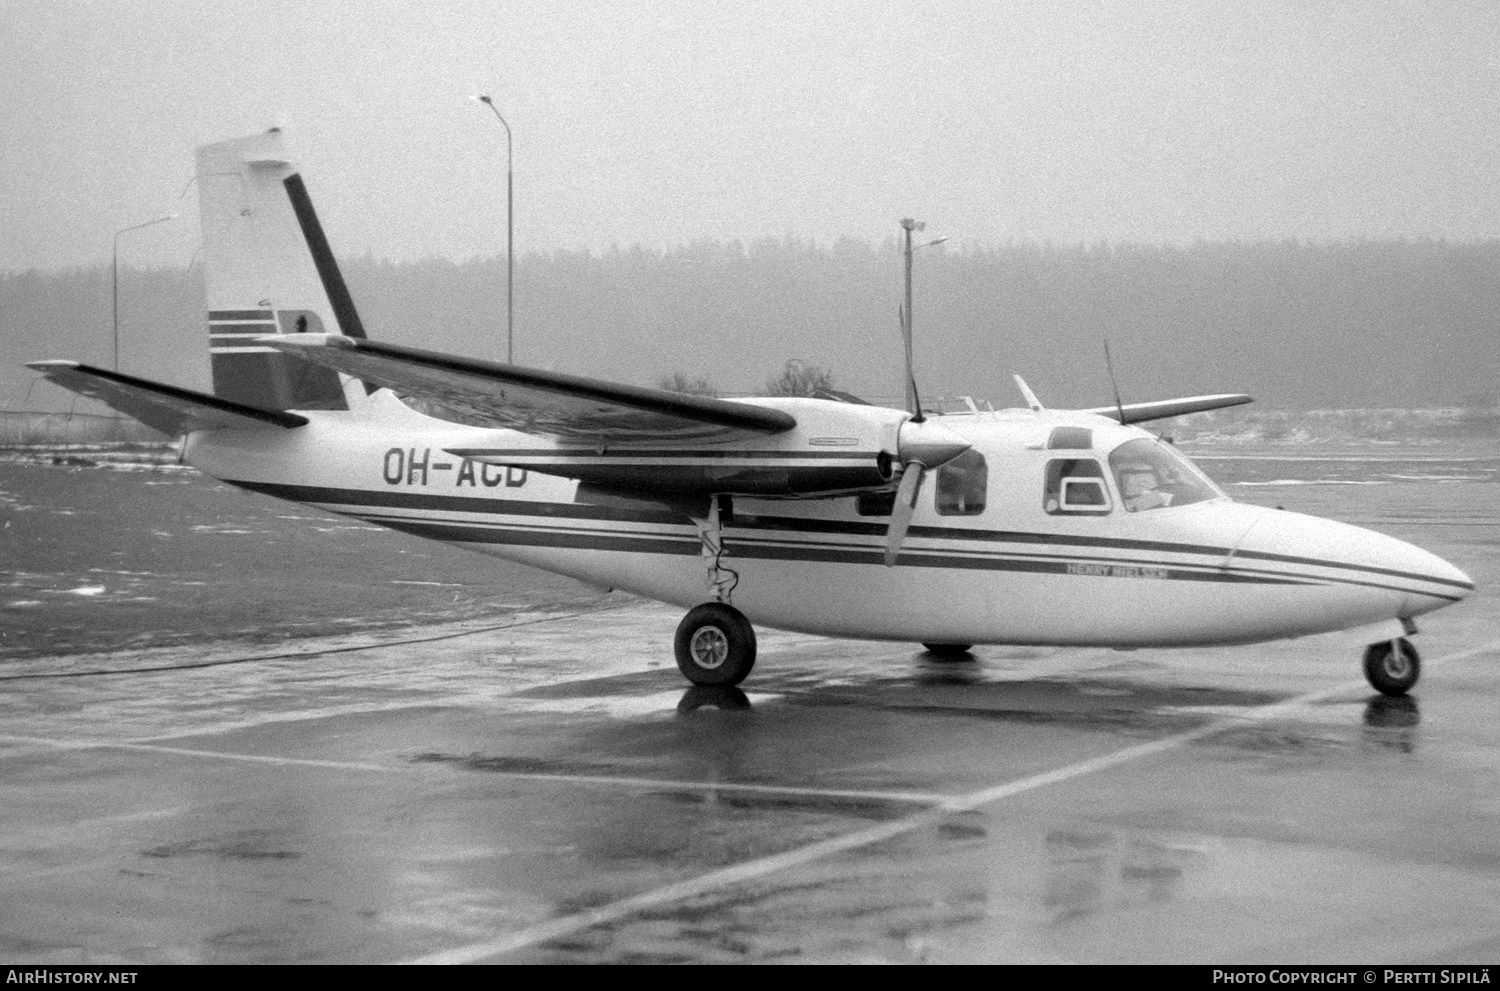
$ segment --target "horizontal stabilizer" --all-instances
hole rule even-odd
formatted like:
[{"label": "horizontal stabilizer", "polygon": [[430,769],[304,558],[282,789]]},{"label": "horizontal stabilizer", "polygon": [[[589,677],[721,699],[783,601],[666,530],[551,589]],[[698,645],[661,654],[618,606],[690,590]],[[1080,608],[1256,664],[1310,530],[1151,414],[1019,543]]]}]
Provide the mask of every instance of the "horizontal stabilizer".
[{"label": "horizontal stabilizer", "polygon": [[598,441],[702,438],[742,431],[771,435],[794,428],[797,420],[786,412],[748,403],[655,390],[329,334],[296,334],[256,339],[263,344],[408,396],[439,404],[459,420],[471,425],[509,428],[531,433]]},{"label": "horizontal stabilizer", "polygon": [[175,436],[199,430],[238,428],[297,427],[308,423],[305,417],[288,412],[266,410],[233,402],[204,394],[70,361],[38,361],[26,366],[40,372],[50,381],[73,392],[99,401],[169,436]]},{"label": "horizontal stabilizer", "polygon": [[1080,411],[1095,414],[1127,424],[1133,424],[1244,404],[1254,401],[1251,396],[1240,394],[1219,394],[1132,404],[1127,404],[1119,408],[1112,406],[1089,409]]}]

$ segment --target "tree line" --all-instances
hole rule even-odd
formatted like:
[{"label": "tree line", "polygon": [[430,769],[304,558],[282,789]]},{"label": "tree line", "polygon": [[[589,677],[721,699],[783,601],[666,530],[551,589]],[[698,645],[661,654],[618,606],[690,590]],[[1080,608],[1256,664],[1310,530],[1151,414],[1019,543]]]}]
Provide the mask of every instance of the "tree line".
[{"label": "tree line", "polygon": [[[1107,338],[1125,402],[1204,392],[1244,391],[1274,409],[1492,405],[1500,383],[1500,242],[1396,241],[1202,243],[1184,246],[1007,244],[980,250],[928,250],[916,256],[914,317],[917,373],[924,397],[970,395],[1002,406],[1020,403],[1010,377],[1019,372],[1049,405],[1102,405],[1111,398],[1102,345]],[[514,336],[517,363],[647,385],[668,384],[724,394],[766,392],[792,368],[811,369],[836,388],[895,403],[902,394],[902,348],[897,324],[903,262],[895,244],[769,240],[698,243],[667,250],[641,248],[530,254],[517,257]],[[501,361],[506,351],[504,258],[389,262],[358,256],[342,263],[366,327],[378,339]],[[109,267],[0,274],[0,334],[8,360],[0,370],[0,406],[54,409],[71,401],[50,387],[34,388],[20,362],[62,356],[109,367],[113,348]],[[120,275],[121,370],[199,388],[209,381],[199,270],[126,268]]]}]

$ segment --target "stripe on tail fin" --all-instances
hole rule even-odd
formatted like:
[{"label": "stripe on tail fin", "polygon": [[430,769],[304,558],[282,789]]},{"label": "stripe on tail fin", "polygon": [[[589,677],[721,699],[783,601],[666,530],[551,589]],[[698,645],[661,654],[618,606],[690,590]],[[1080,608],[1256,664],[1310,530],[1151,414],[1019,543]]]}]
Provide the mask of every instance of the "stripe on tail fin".
[{"label": "stripe on tail fin", "polygon": [[337,332],[362,339],[366,334],[298,171],[285,151],[279,128],[262,134],[200,147],[196,156],[205,254],[205,286],[214,395],[236,403],[275,410],[348,410],[361,404],[368,392],[359,382],[328,369],[308,364],[256,341],[265,335]]}]

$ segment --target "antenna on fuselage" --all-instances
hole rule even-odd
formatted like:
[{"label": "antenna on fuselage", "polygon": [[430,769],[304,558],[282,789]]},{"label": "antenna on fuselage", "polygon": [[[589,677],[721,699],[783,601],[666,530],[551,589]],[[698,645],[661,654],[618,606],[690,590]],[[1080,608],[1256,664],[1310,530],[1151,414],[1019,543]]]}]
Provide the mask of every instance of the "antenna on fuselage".
[{"label": "antenna on fuselage", "polygon": [[1034,412],[1043,410],[1044,407],[1040,400],[1034,392],[1019,374],[1014,374],[1013,378],[1029,407]]},{"label": "antenna on fuselage", "polygon": [[1107,371],[1110,379],[1119,421],[1123,426],[1125,419],[1120,394],[1114,372],[1107,337],[1103,340]]}]

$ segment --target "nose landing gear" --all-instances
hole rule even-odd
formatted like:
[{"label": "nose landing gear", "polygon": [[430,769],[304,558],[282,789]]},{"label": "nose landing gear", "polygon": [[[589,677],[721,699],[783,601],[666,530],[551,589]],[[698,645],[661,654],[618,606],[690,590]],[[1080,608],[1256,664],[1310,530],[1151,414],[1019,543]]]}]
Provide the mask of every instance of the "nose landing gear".
[{"label": "nose landing gear", "polygon": [[1364,668],[1367,679],[1376,690],[1387,696],[1398,696],[1406,694],[1416,683],[1420,674],[1420,657],[1414,646],[1405,637],[1369,644],[1364,655]]}]

